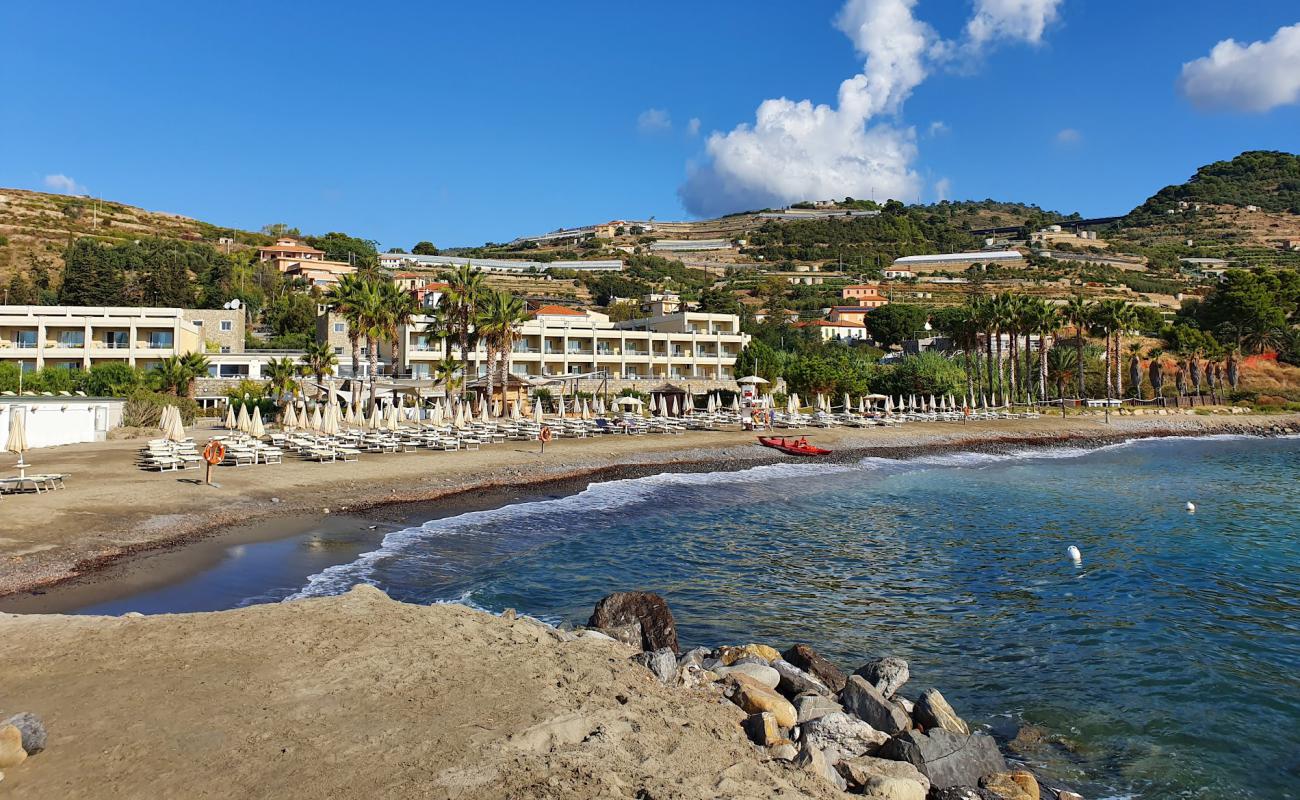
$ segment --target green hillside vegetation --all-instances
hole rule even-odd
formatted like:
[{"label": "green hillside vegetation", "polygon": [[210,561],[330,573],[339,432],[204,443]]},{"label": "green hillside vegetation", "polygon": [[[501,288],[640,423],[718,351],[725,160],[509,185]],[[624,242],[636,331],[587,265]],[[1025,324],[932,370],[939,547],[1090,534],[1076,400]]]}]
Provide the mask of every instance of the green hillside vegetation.
[{"label": "green hillside vegetation", "polygon": [[1155,222],[1154,218],[1170,210],[1179,210],[1179,201],[1209,205],[1257,206],[1265,211],[1300,214],[1300,156],[1278,151],[1247,151],[1228,161],[1219,161],[1202,167],[1185,183],[1165,187],[1127,215],[1122,225],[1138,226]]}]

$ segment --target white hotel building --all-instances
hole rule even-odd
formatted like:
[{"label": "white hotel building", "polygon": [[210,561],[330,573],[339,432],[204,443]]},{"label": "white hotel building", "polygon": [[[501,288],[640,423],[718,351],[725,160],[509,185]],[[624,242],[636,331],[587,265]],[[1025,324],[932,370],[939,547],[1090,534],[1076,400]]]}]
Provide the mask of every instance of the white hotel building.
[{"label": "white hotel building", "polygon": [[[736,358],[751,338],[740,331],[739,318],[733,315],[685,312],[613,323],[606,315],[591,311],[578,311],[560,306],[543,306],[520,328],[511,359],[511,372],[523,378],[607,372],[610,382],[663,380],[690,381],[705,389],[714,383],[734,388]],[[426,319],[418,318],[402,332],[398,350],[391,355],[399,360],[400,370],[421,378],[433,375],[436,363],[444,357],[442,341],[421,334]],[[469,377],[484,375],[488,366],[486,350],[481,346],[470,355]],[[452,358],[460,358],[454,341],[448,343]]]}]

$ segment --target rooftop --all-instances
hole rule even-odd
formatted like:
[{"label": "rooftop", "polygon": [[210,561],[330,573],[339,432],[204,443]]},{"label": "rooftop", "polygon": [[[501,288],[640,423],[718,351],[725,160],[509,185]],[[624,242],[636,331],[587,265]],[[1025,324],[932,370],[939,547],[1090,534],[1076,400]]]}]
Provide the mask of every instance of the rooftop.
[{"label": "rooftop", "polygon": [[1023,255],[1015,250],[1002,250],[1000,251],[982,251],[908,256],[898,258],[892,263],[896,266],[903,266],[913,264],[939,263],[950,261],[962,261],[981,262],[1005,260],[1018,260],[1023,259]]}]

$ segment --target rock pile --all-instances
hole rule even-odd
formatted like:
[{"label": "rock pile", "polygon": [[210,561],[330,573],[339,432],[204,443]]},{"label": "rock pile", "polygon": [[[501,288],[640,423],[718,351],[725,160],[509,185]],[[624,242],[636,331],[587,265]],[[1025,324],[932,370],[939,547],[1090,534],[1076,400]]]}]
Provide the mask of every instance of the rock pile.
[{"label": "rock pile", "polygon": [[[36,715],[26,712],[12,715],[0,722],[0,770],[16,767],[22,763],[29,757],[44,750],[47,736],[43,722]],[[4,780],[4,772],[0,771],[0,782]]]},{"label": "rock pile", "polygon": [[892,656],[870,659],[849,676],[806,644],[797,644],[782,653],[764,644],[693,649],[678,656],[676,629],[666,602],[657,595],[629,591],[604,598],[592,616],[590,626],[627,643],[630,638],[645,649],[633,657],[666,685],[717,692],[747,713],[742,730],[770,758],[815,775],[839,789],[879,800],[944,800],[962,798],[1001,800],[1047,800],[1078,795],[1042,787],[1030,771],[1010,768],[990,735],[973,731],[935,687],[922,691],[914,703],[900,693],[911,677],[906,660]]}]

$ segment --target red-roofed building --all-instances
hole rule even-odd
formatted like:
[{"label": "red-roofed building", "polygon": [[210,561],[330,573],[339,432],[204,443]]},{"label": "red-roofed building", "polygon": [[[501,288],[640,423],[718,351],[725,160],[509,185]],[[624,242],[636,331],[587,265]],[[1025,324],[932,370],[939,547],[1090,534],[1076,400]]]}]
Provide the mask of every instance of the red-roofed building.
[{"label": "red-roofed building", "polygon": [[280,237],[274,245],[258,248],[259,260],[263,262],[281,259],[311,260],[324,261],[326,255],[324,251],[301,244],[298,240],[290,237]]},{"label": "red-roofed building", "polygon": [[547,304],[539,307],[533,311],[531,315],[533,318],[544,317],[585,317],[588,315],[581,311],[555,304]]},{"label": "red-roofed building", "polygon": [[309,284],[326,286],[337,283],[340,276],[356,272],[355,268],[350,263],[325,260],[326,251],[300,244],[296,239],[289,237],[280,237],[275,245],[258,248],[259,261],[273,263],[279,271],[289,277],[297,277],[306,280]]},{"label": "red-roofed building", "polygon": [[874,308],[885,305],[890,301],[881,293],[878,285],[862,284],[845,286],[842,290],[842,299],[846,301],[853,301],[860,307]]},{"label": "red-roofed building", "polygon": [[867,315],[873,310],[874,306],[855,305],[857,306],[836,306],[831,308],[829,317],[830,321],[848,323],[865,327]]}]

